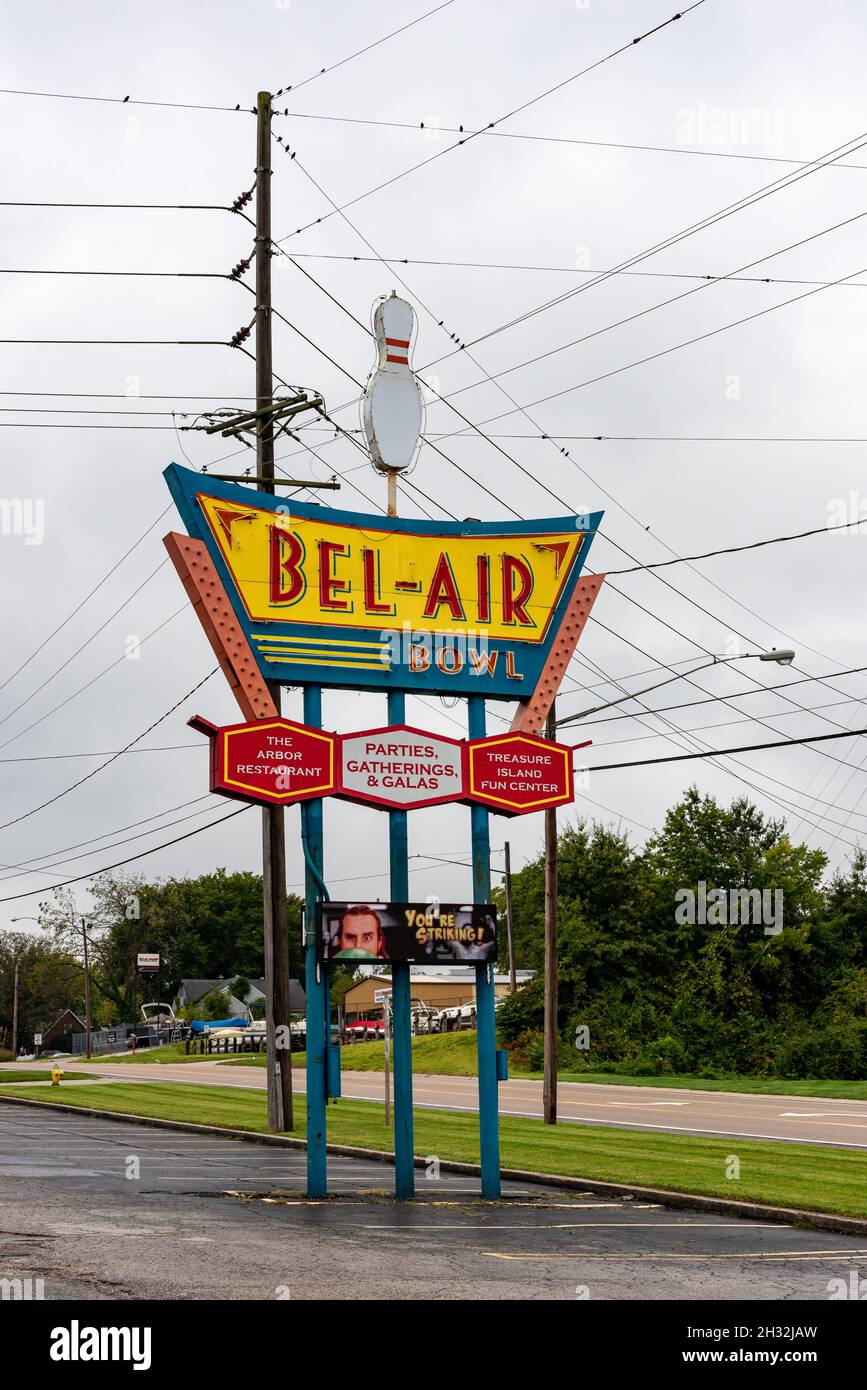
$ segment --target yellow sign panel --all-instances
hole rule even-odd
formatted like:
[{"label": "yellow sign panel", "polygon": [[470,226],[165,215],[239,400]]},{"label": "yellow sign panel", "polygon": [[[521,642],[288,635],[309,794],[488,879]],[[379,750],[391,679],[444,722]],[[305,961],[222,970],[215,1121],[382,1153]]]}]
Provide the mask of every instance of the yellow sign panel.
[{"label": "yellow sign panel", "polygon": [[408,624],[414,629],[484,634],[490,639],[543,643],[554,611],[587,536],[580,528],[532,535],[480,533],[470,522],[466,534],[422,534],[334,521],[327,517],[238,504],[221,497],[199,493],[197,499],[207,525],[231,574],[251,623],[291,622],[338,629],[391,628]]}]

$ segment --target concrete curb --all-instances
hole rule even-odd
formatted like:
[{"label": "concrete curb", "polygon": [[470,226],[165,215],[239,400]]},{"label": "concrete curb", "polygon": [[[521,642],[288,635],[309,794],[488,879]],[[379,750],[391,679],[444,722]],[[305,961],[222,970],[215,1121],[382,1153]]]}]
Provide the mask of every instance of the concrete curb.
[{"label": "concrete curb", "polygon": [[[514,1169],[502,1168],[501,1175],[504,1180],[612,1196],[627,1196],[677,1209],[689,1209],[736,1218],[804,1226],[836,1233],[867,1236],[867,1219],[764,1204],[608,1181]],[[173,1131],[226,1138],[276,1147],[306,1150],[306,1139],[142,1116],[56,1102],[39,1101],[0,1095],[0,1103],[75,1113],[122,1123],[141,1124]],[[340,1144],[327,1144],[327,1153],[339,1156],[356,1157],[393,1165],[393,1153]],[[444,1159],[440,1161],[441,1171],[480,1177],[480,1165]],[[415,1156],[415,1168],[425,1168],[428,1161],[425,1157]]]}]

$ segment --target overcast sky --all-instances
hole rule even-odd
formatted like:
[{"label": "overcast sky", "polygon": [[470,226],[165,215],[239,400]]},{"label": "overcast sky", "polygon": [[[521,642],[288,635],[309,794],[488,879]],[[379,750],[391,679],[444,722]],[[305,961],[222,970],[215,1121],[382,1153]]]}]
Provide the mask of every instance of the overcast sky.
[{"label": "overcast sky", "polygon": [[[864,505],[867,147],[692,235],[596,286],[452,357],[451,333],[468,343],[675,235],[867,132],[862,66],[867,17],[855,0],[711,0],[634,47],[630,40],[670,18],[671,0],[454,3],[332,71],[316,75],[425,12],[426,5],[382,3],[63,4],[46,0],[5,24],[0,87],[108,98],[105,102],[0,94],[3,198],[29,205],[0,207],[1,269],[227,272],[252,249],[250,225],[225,212],[32,207],[32,203],[228,204],[254,181],[256,92],[306,84],[279,97],[276,127],[297,157],[274,145],[274,233],[333,299],[284,258],[274,260],[274,305],[333,362],[280,322],[275,329],[275,371],[319,390],[346,428],[358,428],[357,388],[372,365],[372,341],[337,303],[366,325],[374,298],[395,288],[415,305],[420,324],[414,363],[441,392],[501,447],[470,431],[446,405],[429,403],[426,430],[487,492],[424,447],[412,481],[453,513],[489,519],[605,509],[589,567],[605,571],[680,556],[853,519]],[[167,463],[248,465],[230,440],[174,431],[208,407],[242,402],[253,393],[253,362],[225,346],[24,345],[0,343],[2,497],[22,503],[29,536],[2,516],[3,658],[0,697],[3,820],[0,895],[0,924],[35,911],[51,885],[159,844],[234,809],[207,791],[207,749],[185,722],[195,712],[221,723],[238,716],[220,675],[154,729],[133,751],[35,815],[29,813],[105,760],[151,725],[212,669],[214,659],[160,542],[179,523],[161,474]],[[862,727],[867,676],[834,674],[865,664],[863,605],[867,535],[852,530],[606,583],[558,704],[564,716],[717,655],[795,646],[793,668],[743,663],[668,685],[645,701],[659,708],[799,680],[792,690],[670,712],[597,724],[591,761],[610,762]],[[639,845],[690,782],[726,801],[744,792],[842,864],[867,826],[867,750],[861,738],[725,759],[595,774],[561,824],[585,814],[620,823]],[[252,317],[252,295],[223,280],[2,274],[2,338],[226,340]],[[334,801],[326,806],[326,876],[334,897],[388,896],[386,816]],[[410,817],[411,893],[467,898],[469,811],[447,806]],[[260,813],[255,809],[133,865],[154,877],[260,866]],[[384,485],[350,443],[314,428],[277,450],[293,477],[347,476],[335,504],[368,511],[353,483],[384,507]],[[325,725],[343,731],[385,722],[385,697],[326,694]],[[509,837],[516,868],[541,848],[542,816],[491,820],[496,867]],[[409,721],[456,734],[464,709],[410,699]],[[287,812],[289,884],[303,886],[297,810]],[[498,128],[457,148],[448,127],[475,130],[531,102]],[[330,217],[341,206],[439,152],[441,157]],[[69,615],[149,527],[153,528],[79,612]],[[628,365],[711,332],[715,335],[641,365]],[[288,692],[283,708],[300,719],[301,692]],[[689,277],[730,274],[749,279],[713,284]],[[405,514],[421,515],[411,489],[400,497]],[[626,44],[626,50],[585,75],[566,80]],[[490,705],[492,732],[513,708]],[[703,730],[696,745],[671,726]],[[195,103],[225,111],[136,103]],[[585,340],[530,366],[527,359]]]}]

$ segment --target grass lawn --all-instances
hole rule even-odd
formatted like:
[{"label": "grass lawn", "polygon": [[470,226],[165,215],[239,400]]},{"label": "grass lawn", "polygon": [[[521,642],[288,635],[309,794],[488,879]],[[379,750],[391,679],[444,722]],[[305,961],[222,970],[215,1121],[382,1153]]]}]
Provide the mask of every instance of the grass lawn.
[{"label": "grass lawn", "polygon": [[[463,1076],[476,1076],[476,1032],[437,1035],[412,1037],[413,1073]],[[347,1044],[341,1048],[342,1070],[384,1072],[384,1042],[380,1041]],[[220,1064],[266,1066],[266,1054],[249,1054],[242,1057],[220,1059]],[[292,1052],[292,1067],[302,1069],[306,1066],[306,1054]],[[532,1072],[521,1073],[531,1077]]]},{"label": "grass lawn", "polygon": [[[45,1067],[34,1067],[33,1069],[7,1070],[0,1070],[0,1084],[5,1085],[9,1083],[48,1081],[50,1073]],[[83,1080],[90,1080],[87,1073],[63,1070],[64,1079]]]},{"label": "grass lawn", "polygon": [[[677,1190],[867,1217],[867,1152],[730,1138],[718,1139],[564,1124],[552,1129],[533,1119],[501,1117],[501,1157],[503,1166],[580,1177],[643,1184]],[[68,1105],[259,1131],[267,1130],[265,1094],[220,1087],[116,1082],[103,1087],[32,1088],[27,1099],[58,1101]],[[415,1153],[478,1163],[478,1121],[475,1115],[425,1109],[415,1111]],[[382,1105],[372,1102],[341,1100],[328,1106],[329,1140],[392,1152],[392,1131],[384,1126]],[[303,1138],[305,1112],[302,1098],[295,1096],[296,1136]],[[740,1178],[736,1181],[726,1179],[726,1165],[734,1152],[740,1160]],[[0,1096],[17,1094],[14,1088],[0,1089]]]},{"label": "grass lawn", "polygon": [[135,1063],[168,1064],[201,1062],[215,1060],[213,1055],[194,1053],[187,1056],[184,1043],[177,1043],[155,1048],[145,1048],[134,1053],[128,1052],[102,1057],[94,1057],[92,1060],[102,1063]]},{"label": "grass lawn", "polygon": [[[867,1101],[867,1080],[833,1081],[799,1080],[780,1080],[747,1076],[712,1080],[699,1077],[662,1075],[652,1077],[561,1071],[558,1077],[564,1081],[616,1085],[819,1097]],[[465,1076],[476,1076],[476,1032],[468,1032],[414,1037],[412,1043],[413,1073]],[[347,1045],[342,1048],[341,1062],[343,1071],[384,1071],[383,1045],[381,1041]],[[264,1053],[237,1058],[227,1058],[220,1064],[229,1065],[266,1066]],[[541,1079],[541,1074],[515,1068],[510,1061],[509,1072],[511,1078]],[[293,1053],[293,1067],[305,1067],[305,1054]]]}]

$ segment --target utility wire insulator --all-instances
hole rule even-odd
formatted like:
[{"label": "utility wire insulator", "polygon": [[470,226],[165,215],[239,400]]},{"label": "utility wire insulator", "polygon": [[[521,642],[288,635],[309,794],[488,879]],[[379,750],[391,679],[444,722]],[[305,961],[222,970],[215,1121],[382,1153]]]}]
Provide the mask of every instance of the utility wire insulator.
[{"label": "utility wire insulator", "polygon": [[228,277],[231,281],[239,280],[241,276],[249,270],[254,258],[252,253],[249,257],[238,262],[233,268]]}]

